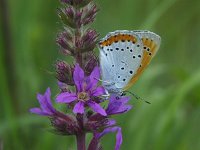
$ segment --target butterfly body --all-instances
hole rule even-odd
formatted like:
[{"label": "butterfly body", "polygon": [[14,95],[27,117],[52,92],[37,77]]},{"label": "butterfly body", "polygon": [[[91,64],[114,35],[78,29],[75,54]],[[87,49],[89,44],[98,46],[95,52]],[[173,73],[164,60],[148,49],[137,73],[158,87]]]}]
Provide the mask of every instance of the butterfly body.
[{"label": "butterfly body", "polygon": [[124,91],[131,87],[132,85],[138,78],[149,63],[158,50],[160,43],[160,37],[154,33],[149,31],[134,31],[122,30],[118,30],[114,32],[111,32],[105,37],[101,40],[99,44],[100,54],[100,63],[101,71],[102,75],[103,85],[109,93],[114,93],[120,95]]}]

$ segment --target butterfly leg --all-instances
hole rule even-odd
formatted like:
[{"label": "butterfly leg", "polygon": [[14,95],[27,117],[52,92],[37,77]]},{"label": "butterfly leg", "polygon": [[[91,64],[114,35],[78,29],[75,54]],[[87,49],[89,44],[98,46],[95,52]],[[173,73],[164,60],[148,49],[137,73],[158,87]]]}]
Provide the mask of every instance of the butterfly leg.
[{"label": "butterfly leg", "polygon": [[105,85],[114,85],[116,83],[112,82],[112,83],[108,81],[104,81],[100,79],[94,78],[95,79],[101,82],[106,83]]},{"label": "butterfly leg", "polygon": [[106,91],[105,89],[106,93],[102,95],[101,96],[106,98],[107,100],[110,96],[110,95],[107,90]]}]

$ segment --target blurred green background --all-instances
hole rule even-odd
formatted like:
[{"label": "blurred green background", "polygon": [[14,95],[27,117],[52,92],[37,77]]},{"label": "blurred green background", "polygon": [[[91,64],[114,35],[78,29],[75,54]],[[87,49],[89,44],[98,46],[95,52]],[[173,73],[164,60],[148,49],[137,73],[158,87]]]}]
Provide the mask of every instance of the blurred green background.
[{"label": "blurred green background", "polygon": [[[118,123],[123,129],[123,139],[122,150],[200,150],[200,43],[200,1],[196,0],[106,0],[97,2],[101,10],[98,14],[96,21],[93,25],[101,34],[101,38],[107,33],[119,29],[125,29],[130,30],[145,29],[150,30],[158,34],[162,37],[162,43],[159,51],[151,64],[131,90],[152,103],[151,106],[133,99],[130,103],[135,106],[129,113],[116,117]],[[39,105],[36,100],[36,93],[39,92],[43,93],[47,87],[51,87],[54,98],[58,90],[54,75],[47,73],[53,70],[53,63],[58,59],[66,59],[59,52],[55,42],[56,33],[62,29],[62,27],[56,14],[56,9],[60,6],[57,0],[52,1],[40,0],[29,1],[25,0],[0,0],[0,98],[0,144],[7,150],[75,150],[75,137],[64,137],[52,134],[48,130],[50,126],[49,119],[28,113],[28,109]],[[102,141],[105,150],[110,150],[114,149],[115,141],[115,134],[105,135]],[[7,6],[2,5],[2,1],[6,1]],[[4,13],[6,8],[8,13],[7,18]]]}]

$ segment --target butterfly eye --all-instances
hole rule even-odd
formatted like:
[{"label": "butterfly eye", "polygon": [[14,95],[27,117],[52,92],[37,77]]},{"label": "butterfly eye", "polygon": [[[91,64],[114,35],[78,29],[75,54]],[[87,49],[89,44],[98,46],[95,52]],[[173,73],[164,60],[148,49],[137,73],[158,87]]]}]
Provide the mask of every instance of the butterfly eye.
[{"label": "butterfly eye", "polygon": [[125,96],[127,94],[125,92],[121,92],[120,95],[121,96]]}]

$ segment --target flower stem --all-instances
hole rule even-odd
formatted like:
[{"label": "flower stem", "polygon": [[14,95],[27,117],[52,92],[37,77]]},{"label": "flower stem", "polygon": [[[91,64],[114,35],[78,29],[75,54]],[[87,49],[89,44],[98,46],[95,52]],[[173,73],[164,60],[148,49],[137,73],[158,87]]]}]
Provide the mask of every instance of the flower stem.
[{"label": "flower stem", "polygon": [[82,68],[84,68],[83,65],[84,67],[82,59],[82,54],[79,52],[78,54],[77,52],[76,61],[80,66]]},{"label": "flower stem", "polygon": [[76,135],[77,145],[77,150],[86,150],[85,140],[86,134],[85,133],[81,133],[81,134]]}]

